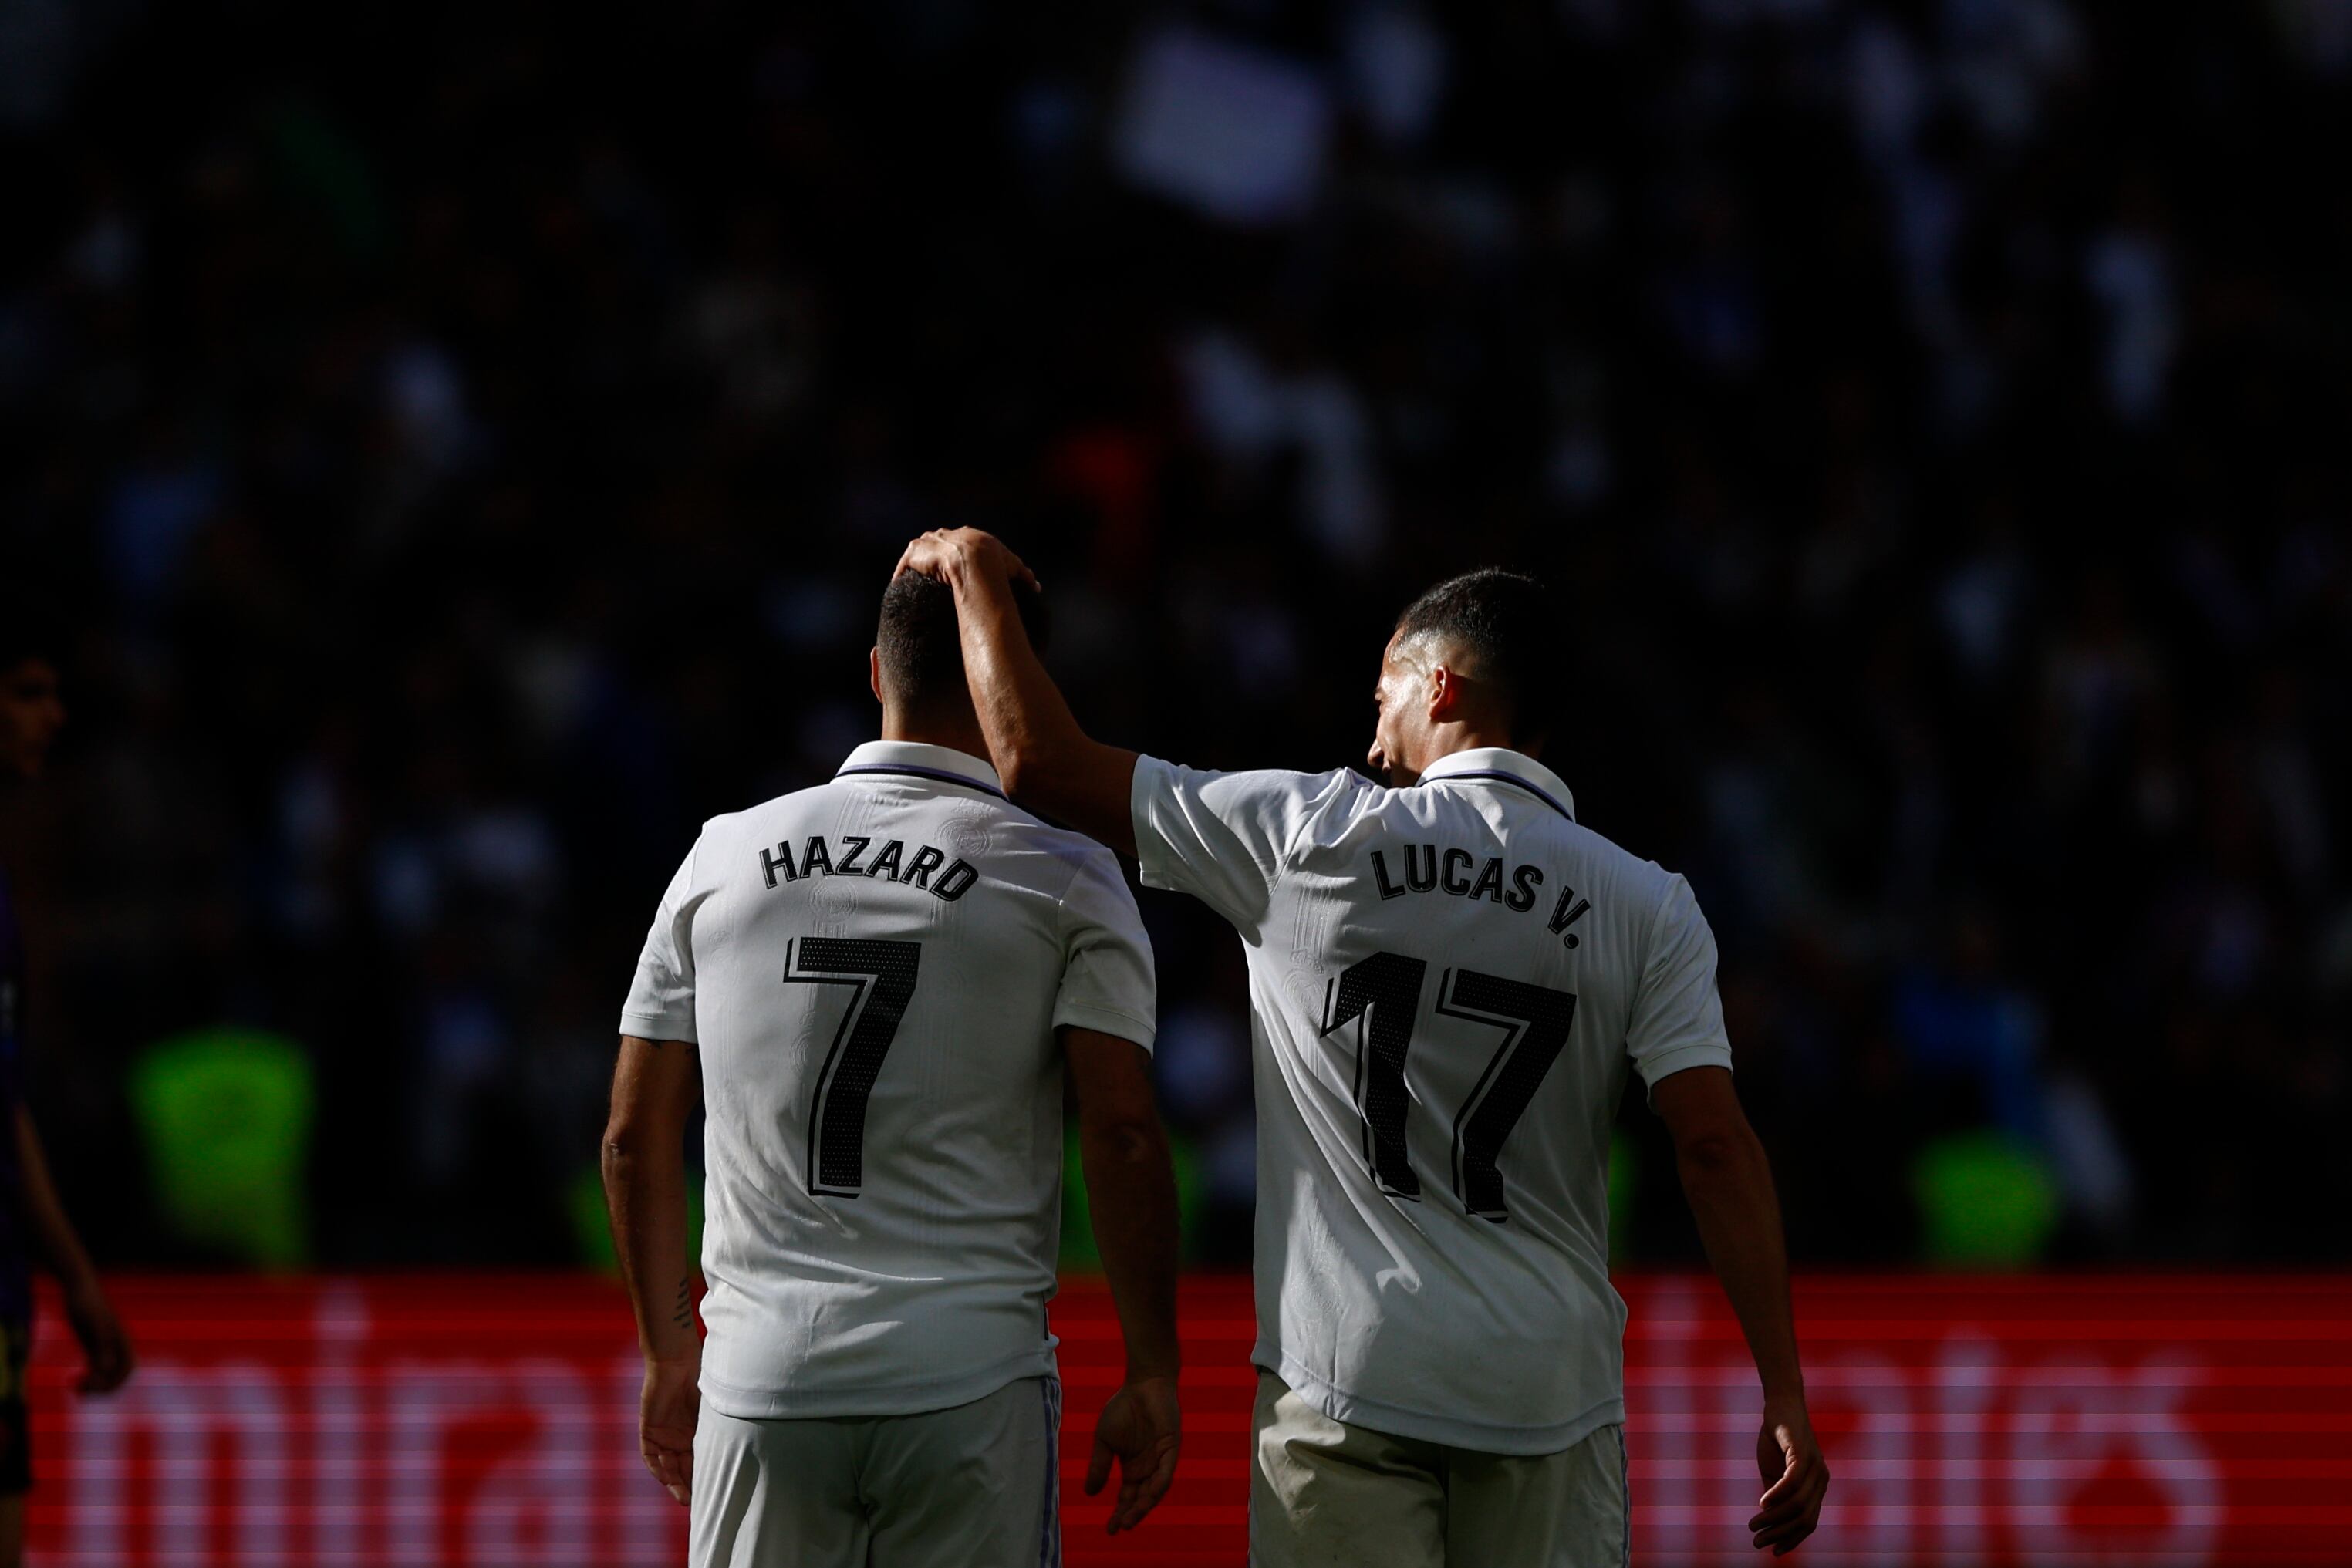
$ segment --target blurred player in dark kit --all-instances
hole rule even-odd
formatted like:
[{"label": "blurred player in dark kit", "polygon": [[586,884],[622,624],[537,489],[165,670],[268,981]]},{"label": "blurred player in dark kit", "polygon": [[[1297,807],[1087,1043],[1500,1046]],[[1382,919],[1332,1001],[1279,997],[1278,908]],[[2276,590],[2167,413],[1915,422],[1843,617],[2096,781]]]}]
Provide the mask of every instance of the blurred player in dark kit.
[{"label": "blurred player in dark kit", "polygon": [[[32,1484],[25,1381],[33,1312],[32,1270],[36,1261],[48,1268],[61,1283],[68,1319],[83,1348],[88,1365],[78,1385],[82,1394],[110,1393],[129,1378],[134,1364],[129,1343],[89,1258],[57,1198],[24,1094],[25,956],[19,916],[4,867],[0,869],[0,1568],[11,1568],[22,1559],[23,1499]],[[31,617],[0,605],[0,790],[13,792],[37,780],[66,717],[52,647]]]}]

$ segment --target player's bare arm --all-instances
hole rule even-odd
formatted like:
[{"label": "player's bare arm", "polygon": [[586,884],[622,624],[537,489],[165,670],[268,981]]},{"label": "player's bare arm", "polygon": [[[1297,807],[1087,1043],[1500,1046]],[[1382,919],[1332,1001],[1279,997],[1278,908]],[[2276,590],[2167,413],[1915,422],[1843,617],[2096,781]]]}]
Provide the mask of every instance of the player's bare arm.
[{"label": "player's bare arm", "polygon": [[1098,1424],[1085,1488],[1090,1497],[1103,1490],[1116,1458],[1121,1481],[1108,1529],[1110,1534],[1136,1526],[1168,1492],[1181,1443],[1177,1386],[1180,1360],[1176,1319],[1178,1212],[1169,1146],[1152,1094],[1149,1053],[1133,1042],[1087,1029],[1061,1030],[1069,1082],[1077,1107],[1082,1162],[1096,1239],[1121,1324],[1128,1357],[1127,1382],[1107,1402]]},{"label": "player's bare arm", "polygon": [[693,1442],[698,1418],[700,1341],[695,1320],[684,1141],[701,1086],[695,1046],[623,1035],[600,1163],[617,1258],[636,1323],[645,1365],[640,1414],[640,1450],[653,1474],[679,1503],[689,1501]]},{"label": "player's bare arm", "polygon": [[1811,1427],[1794,1328],[1782,1225],[1767,1156],[1738,1103],[1729,1071],[1708,1065],[1674,1073],[1654,1084],[1651,1100],[1673,1137],[1680,1177],[1709,1260],[1740,1323],[1759,1375],[1765,1397],[1757,1458],[1766,1488],[1749,1524],[1756,1547],[1785,1555],[1815,1531],[1830,1476]]},{"label": "player's bare arm", "polygon": [[920,572],[946,582],[955,592],[970,692],[994,763],[1010,794],[1022,804],[1069,825],[1125,855],[1135,854],[1131,800],[1137,753],[1095,742],[1083,731],[1029,642],[1013,597],[1013,580],[1037,586],[1034,574],[999,539],[979,529],[963,528],[929,532],[910,544],[896,570]]},{"label": "player's bare arm", "polygon": [[43,1150],[29,1112],[20,1104],[16,1110],[15,1129],[25,1218],[39,1256],[60,1284],[67,1317],[84,1354],[85,1369],[76,1386],[83,1394],[105,1394],[120,1387],[131,1376],[135,1362],[127,1336],[101,1285],[97,1272],[63,1209],[49,1176]]}]

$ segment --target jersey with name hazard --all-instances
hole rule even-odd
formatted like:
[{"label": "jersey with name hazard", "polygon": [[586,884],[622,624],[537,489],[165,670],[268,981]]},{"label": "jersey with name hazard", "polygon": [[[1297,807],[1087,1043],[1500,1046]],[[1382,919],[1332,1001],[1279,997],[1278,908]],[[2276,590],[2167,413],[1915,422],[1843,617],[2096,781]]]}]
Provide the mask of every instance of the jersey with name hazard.
[{"label": "jersey with name hazard", "polygon": [[1612,1125],[1628,1081],[1732,1062],[1715,983],[1715,942],[1685,882],[1576,823],[1566,785],[1528,757],[1494,748],[1444,758],[1413,789],[1385,789],[1349,771],[1207,773],[1141,758],[1131,809],[1144,882],[1200,896],[1243,934],[1251,988],[1258,1129],[1255,1360],[1334,1420],[1497,1455],[1555,1453],[1622,1416],[1622,1302],[1608,1281],[1607,1173]]},{"label": "jersey with name hazard", "polygon": [[693,1043],[699,1053],[705,1107],[704,1395],[719,1411],[746,1418],[904,1414],[960,1405],[1055,1366],[1045,1307],[1055,1287],[1064,1148],[1063,1065],[1055,1030],[1074,1025],[1151,1046],[1155,1001],[1151,954],[1132,899],[1110,852],[1007,803],[988,763],[943,747],[878,741],[858,748],[834,780],[709,822],[661,901],[621,1021],[623,1033]]}]

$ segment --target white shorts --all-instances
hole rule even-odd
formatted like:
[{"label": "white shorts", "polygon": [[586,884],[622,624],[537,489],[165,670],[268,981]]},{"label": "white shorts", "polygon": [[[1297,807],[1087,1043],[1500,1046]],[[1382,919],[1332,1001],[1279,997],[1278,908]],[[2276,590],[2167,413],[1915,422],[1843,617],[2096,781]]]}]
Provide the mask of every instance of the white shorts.
[{"label": "white shorts", "polygon": [[1251,1568],[1624,1568],[1631,1561],[1626,1465],[1622,1427],[1606,1426],[1563,1452],[1537,1456],[1497,1456],[1378,1433],[1331,1419],[1297,1396],[1275,1375],[1261,1368],[1255,1410],[1251,1517]]},{"label": "white shorts", "polygon": [[1062,1390],[1057,1378],[1018,1379],[984,1398],[948,1409],[904,1416],[808,1419],[742,1419],[703,1406],[696,1433],[690,1497],[690,1563],[696,1568],[1060,1568],[1057,1454]]}]

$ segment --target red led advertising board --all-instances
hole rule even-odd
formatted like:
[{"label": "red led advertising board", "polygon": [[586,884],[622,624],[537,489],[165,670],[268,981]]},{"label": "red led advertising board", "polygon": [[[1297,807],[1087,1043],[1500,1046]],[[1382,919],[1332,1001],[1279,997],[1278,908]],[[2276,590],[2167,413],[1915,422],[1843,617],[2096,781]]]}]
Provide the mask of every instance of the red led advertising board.
[{"label": "red led advertising board", "polygon": [[[635,1343],[617,1289],[604,1281],[550,1276],[434,1276],[269,1281],[216,1278],[121,1280],[114,1290],[142,1354],[139,1378],[110,1400],[71,1395],[72,1346],[53,1311],[40,1322],[31,1378],[37,1484],[26,1516],[35,1565],[651,1564],[683,1562],[684,1515],[643,1471],[634,1450]],[[2113,1276],[2018,1278],[1858,1276],[1808,1278],[1797,1289],[1815,1416],[1835,1478],[1825,1524],[1794,1563],[2197,1564],[2352,1562],[2352,1277]],[[1711,1281],[1641,1275],[1619,1282],[1633,1310],[1627,1348],[1635,1561],[1657,1565],[1754,1560],[1740,1526],[1754,1503],[1757,1390],[1734,1324]],[[1064,1438],[1066,1533],[1070,1564],[1240,1564],[1244,1552],[1252,1314],[1246,1281],[1209,1277],[1186,1282],[1187,1443],[1178,1488],[1139,1532],[1106,1542],[1103,1506],[1078,1494],[1093,1416],[1118,1376],[1118,1333],[1100,1284],[1074,1281],[1055,1307],[1068,1396]]]}]

